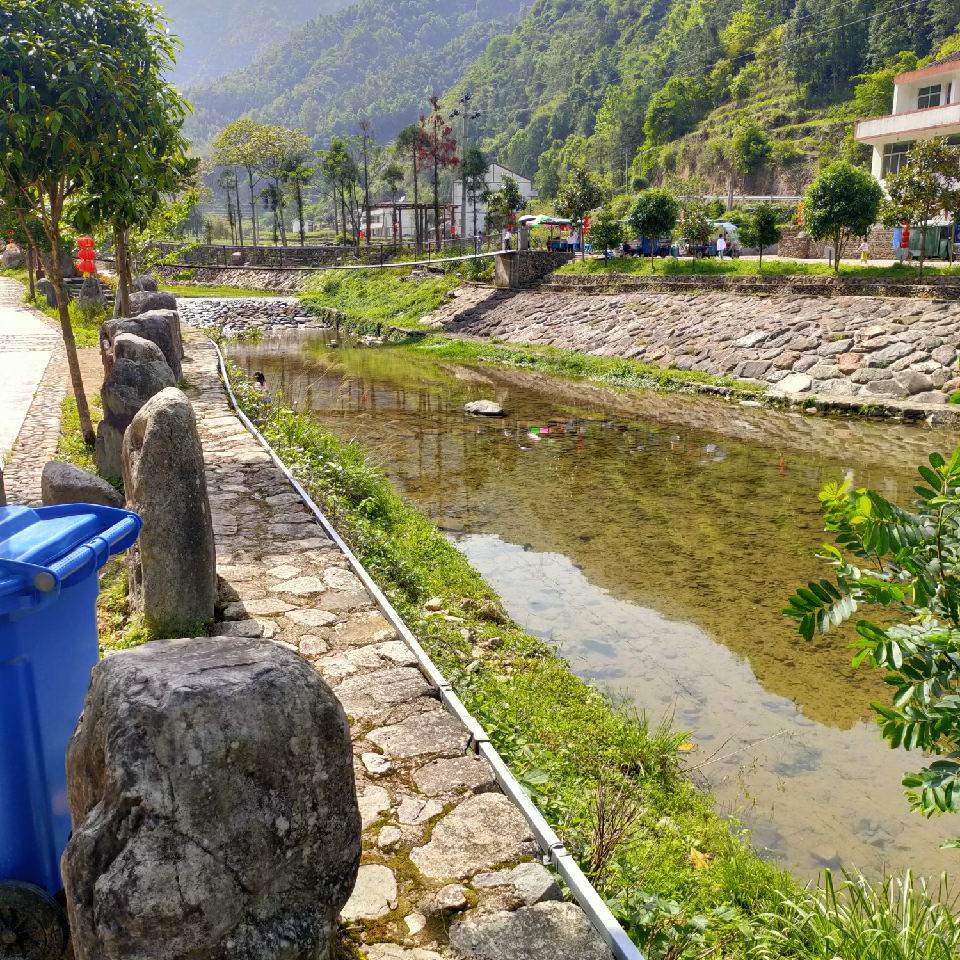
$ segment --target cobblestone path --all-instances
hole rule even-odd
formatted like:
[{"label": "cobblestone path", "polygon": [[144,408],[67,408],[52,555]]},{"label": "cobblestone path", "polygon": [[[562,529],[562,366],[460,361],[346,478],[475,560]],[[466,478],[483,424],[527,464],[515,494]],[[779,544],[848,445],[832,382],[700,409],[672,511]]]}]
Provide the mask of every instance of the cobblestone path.
[{"label": "cobblestone path", "polygon": [[40,474],[46,461],[56,454],[60,427],[60,405],[67,392],[68,376],[65,354],[59,330],[47,318],[23,305],[24,287],[10,278],[0,278],[0,395],[0,460],[3,464],[4,487],[8,504],[40,505]]},{"label": "cobblestone path", "polygon": [[559,885],[538,859],[539,851],[521,812],[499,790],[490,765],[469,751],[470,733],[440,703],[437,691],[417,668],[416,657],[377,608],[343,554],[315,520],[287,480],[231,410],[219,379],[215,349],[206,339],[190,331],[184,368],[203,443],[216,538],[223,614],[218,633],[280,643],[307,658],[330,684],[351,720],[356,782],[362,816],[364,852],[358,882],[341,918],[357,935],[368,960],[438,960],[452,956],[507,960],[532,957],[609,960],[611,953],[577,905],[561,902]]}]

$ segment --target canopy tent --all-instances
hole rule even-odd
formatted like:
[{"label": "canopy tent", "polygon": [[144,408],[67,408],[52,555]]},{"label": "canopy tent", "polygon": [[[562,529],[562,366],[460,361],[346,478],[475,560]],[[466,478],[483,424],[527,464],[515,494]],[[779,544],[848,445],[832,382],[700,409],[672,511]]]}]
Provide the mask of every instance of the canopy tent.
[{"label": "canopy tent", "polygon": [[572,221],[567,219],[558,218],[547,215],[532,215],[528,214],[520,217],[518,222],[526,226],[531,227],[544,225],[549,226],[567,226],[572,225]]}]

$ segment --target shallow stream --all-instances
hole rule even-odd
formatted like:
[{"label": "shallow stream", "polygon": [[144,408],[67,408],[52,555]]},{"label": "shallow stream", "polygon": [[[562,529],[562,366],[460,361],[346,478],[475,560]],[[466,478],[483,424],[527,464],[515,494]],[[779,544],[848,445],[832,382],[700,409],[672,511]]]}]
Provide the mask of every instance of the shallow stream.
[{"label": "shallow stream", "polygon": [[[890,751],[879,738],[868,702],[890,698],[876,671],[850,668],[851,629],[806,644],[779,612],[797,585],[825,574],[812,555],[824,538],[816,494],[824,482],[848,477],[903,504],[911,500],[915,466],[932,450],[950,451],[956,438],[924,427],[823,418],[678,395],[628,393],[492,368],[439,363],[423,352],[327,346],[333,334],[291,334],[231,349],[245,371],[263,370],[267,384],[343,438],[354,438],[380,463],[401,491],[433,517],[499,593],[511,615],[530,632],[553,641],[579,674],[637,703],[655,722],[667,714],[692,735],[691,765],[709,782],[723,811],[737,814],[752,827],[753,839],[800,875],[813,876],[825,866],[857,867],[876,877],[886,868],[935,875],[955,865],[956,855],[937,848],[958,826],[949,819],[927,821],[911,813],[899,782],[903,771],[921,766],[922,756]],[[496,399],[509,414],[503,421],[470,418],[461,409],[471,399]]]}]

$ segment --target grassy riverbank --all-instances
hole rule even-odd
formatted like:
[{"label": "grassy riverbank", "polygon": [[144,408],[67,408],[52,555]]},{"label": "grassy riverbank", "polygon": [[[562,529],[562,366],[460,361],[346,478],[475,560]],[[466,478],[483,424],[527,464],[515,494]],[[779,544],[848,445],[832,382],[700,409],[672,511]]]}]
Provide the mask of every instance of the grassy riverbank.
[{"label": "grassy riverbank", "polygon": [[383,324],[414,330],[427,329],[418,321],[425,315],[440,306],[460,284],[460,279],[452,274],[432,274],[413,273],[410,269],[379,272],[363,272],[329,271],[312,278],[308,285],[308,292],[300,298],[307,310],[316,307],[339,314],[348,320],[363,324],[365,329]]},{"label": "grassy riverbank", "polygon": [[[579,679],[543,642],[526,634],[500,612],[498,598],[457,549],[418,511],[405,502],[356,445],[338,440],[310,419],[270,403],[238,378],[238,394],[246,411],[316,499],[490,735],[494,743],[649,958],[787,958],[861,960],[940,957],[934,950],[895,952],[889,934],[874,937],[882,952],[865,947],[866,930],[890,927],[901,909],[870,888],[861,886],[862,923],[844,915],[841,904],[805,890],[800,883],[749,847],[745,831],[714,813],[712,798],[695,784],[695,773],[685,764],[686,736],[669,723],[653,727],[646,718]],[[947,912],[916,918],[914,928],[939,925],[944,941],[960,946],[960,930]],[[436,598],[463,622],[454,623],[425,610],[426,601]]]},{"label": "grassy riverbank", "polygon": [[[692,260],[688,258],[654,258],[652,265],[649,257],[612,257],[605,260],[601,258],[576,259],[555,271],[561,274],[653,274],[666,276],[685,275],[714,275],[819,276],[835,276],[832,266],[823,261],[805,261],[765,259],[761,270],[758,259],[729,259],[722,261],[715,259]],[[917,263],[880,266],[841,263],[839,278],[916,280]],[[960,266],[937,266],[927,261],[924,268],[925,277],[960,277]]]},{"label": "grassy riverbank", "polygon": [[698,371],[687,371],[665,368],[639,360],[589,355],[570,349],[541,345],[534,347],[450,339],[439,334],[423,338],[414,338],[394,344],[410,351],[428,351],[432,358],[462,363],[481,363],[590,381],[618,387],[682,391],[697,386],[709,385],[732,389],[751,394],[765,394],[766,388],[764,384],[744,382],[728,376],[717,377]]}]

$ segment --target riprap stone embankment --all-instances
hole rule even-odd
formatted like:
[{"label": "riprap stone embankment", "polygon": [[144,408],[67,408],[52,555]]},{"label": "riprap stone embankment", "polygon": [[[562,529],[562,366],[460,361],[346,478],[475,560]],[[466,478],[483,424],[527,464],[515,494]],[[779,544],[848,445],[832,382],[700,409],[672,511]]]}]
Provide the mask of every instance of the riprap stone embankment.
[{"label": "riprap stone embankment", "polygon": [[535,345],[549,345],[601,356],[636,358],[663,367],[752,380],[767,385],[771,391],[790,395],[877,400],[908,397],[913,404],[943,405],[960,386],[957,358],[960,345],[960,302],[866,297],[754,297],[715,293],[628,293],[588,296],[572,293],[494,290],[464,286],[450,302],[422,319],[424,323],[451,333]]}]

